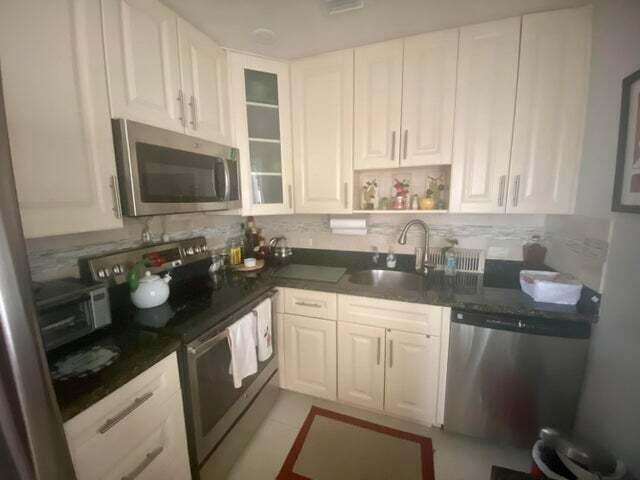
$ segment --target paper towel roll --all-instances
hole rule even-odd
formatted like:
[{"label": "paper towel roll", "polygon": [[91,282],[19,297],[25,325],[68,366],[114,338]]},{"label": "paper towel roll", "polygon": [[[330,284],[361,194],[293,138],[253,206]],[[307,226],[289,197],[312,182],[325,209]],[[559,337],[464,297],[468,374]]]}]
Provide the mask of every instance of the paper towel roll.
[{"label": "paper towel roll", "polygon": [[366,218],[356,218],[336,219],[332,218],[330,221],[330,227],[332,230],[339,229],[366,229]]}]

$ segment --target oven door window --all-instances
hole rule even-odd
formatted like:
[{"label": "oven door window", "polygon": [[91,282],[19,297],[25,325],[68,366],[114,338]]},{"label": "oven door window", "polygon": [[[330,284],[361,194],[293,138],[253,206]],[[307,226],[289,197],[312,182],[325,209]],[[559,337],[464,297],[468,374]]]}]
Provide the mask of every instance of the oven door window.
[{"label": "oven door window", "polygon": [[135,144],[138,169],[138,173],[141,201],[148,203],[212,203],[225,201],[225,178],[224,161],[220,158],[140,142]]},{"label": "oven door window", "polygon": [[196,359],[196,366],[198,387],[197,391],[200,414],[200,419],[196,419],[200,424],[200,433],[205,437],[243,394],[269,362],[258,362],[258,373],[243,379],[241,388],[235,388],[230,370],[231,356],[227,338],[225,337]]}]

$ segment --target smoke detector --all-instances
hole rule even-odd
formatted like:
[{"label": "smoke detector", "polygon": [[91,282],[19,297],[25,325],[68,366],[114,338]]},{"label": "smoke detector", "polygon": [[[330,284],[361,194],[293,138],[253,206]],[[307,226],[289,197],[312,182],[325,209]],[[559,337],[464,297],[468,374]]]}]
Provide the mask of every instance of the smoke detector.
[{"label": "smoke detector", "polygon": [[324,0],[327,6],[328,12],[331,15],[343,13],[350,11],[362,9],[364,6],[364,0]]}]

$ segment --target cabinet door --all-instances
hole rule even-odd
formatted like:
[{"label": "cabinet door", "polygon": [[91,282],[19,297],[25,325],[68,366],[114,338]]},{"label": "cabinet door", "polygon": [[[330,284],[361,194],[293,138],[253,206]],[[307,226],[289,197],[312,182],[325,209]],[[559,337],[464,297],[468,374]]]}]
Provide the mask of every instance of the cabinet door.
[{"label": "cabinet door", "polygon": [[450,164],[452,155],[456,81],[459,29],[454,29],[407,38],[404,43],[404,59],[401,154],[400,165],[405,166],[417,166],[443,164]]},{"label": "cabinet door", "polygon": [[229,57],[234,134],[240,153],[242,180],[243,211],[246,215],[267,214],[284,214],[293,213],[293,199],[291,141],[289,67],[288,63],[281,62],[230,52]]},{"label": "cabinet door", "polygon": [[378,409],[383,409],[384,383],[385,343],[385,332],[384,328],[366,326],[348,323],[338,323],[338,398],[342,401],[369,408]]},{"label": "cabinet door", "polygon": [[578,8],[523,16],[523,21],[519,76],[511,168],[511,185],[507,211],[513,213],[529,213],[564,214],[573,213],[581,155],[587,98],[587,91],[590,63],[591,7]]},{"label": "cabinet door", "polygon": [[348,213],[351,209],[353,122],[353,50],[346,50],[293,62],[292,67],[293,144],[295,162],[295,208],[297,213]]},{"label": "cabinet door", "polygon": [[226,52],[215,42],[184,20],[178,18],[178,30],[180,54],[180,61],[185,108],[188,107],[186,133],[226,145],[231,144],[227,81],[227,63]]},{"label": "cabinet door", "polygon": [[100,5],[98,0],[30,1],[9,0],[0,2],[0,50],[9,138],[25,237],[37,237],[91,231],[123,227],[111,185],[117,185],[115,160],[110,122],[105,67],[100,24]]},{"label": "cabinet door", "polygon": [[327,320],[283,314],[284,322],[284,338],[286,387],[291,390],[332,400],[336,400],[336,366],[337,360],[336,337],[336,322]]},{"label": "cabinet door", "polygon": [[163,128],[184,132],[186,121],[184,110],[187,106],[179,82],[179,71],[177,25],[177,15],[157,0],[102,0],[105,48],[109,77],[109,88],[111,104],[111,113],[113,118],[126,118]]},{"label": "cabinet door", "polygon": [[355,92],[354,119],[355,123],[354,168],[359,169],[392,168],[399,166],[402,89],[403,40],[392,41],[366,46],[355,49]]},{"label": "cabinet door", "polygon": [[440,353],[440,343],[438,337],[387,330],[387,367],[385,391],[385,410],[391,413],[408,418],[430,425],[435,423],[436,415]]},{"label": "cabinet door", "polygon": [[457,212],[503,213],[505,209],[515,103],[520,31],[520,17],[461,28],[460,36],[454,146],[451,187],[450,211]]}]

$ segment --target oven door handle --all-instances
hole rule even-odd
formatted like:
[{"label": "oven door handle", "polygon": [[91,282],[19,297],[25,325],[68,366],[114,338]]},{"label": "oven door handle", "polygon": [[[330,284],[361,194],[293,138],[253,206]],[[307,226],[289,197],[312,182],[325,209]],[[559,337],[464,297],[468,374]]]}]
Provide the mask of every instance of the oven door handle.
[{"label": "oven door handle", "polygon": [[210,349],[215,345],[224,340],[228,336],[228,332],[225,328],[225,330],[218,334],[213,337],[200,341],[196,342],[196,345],[190,345],[186,348],[189,354],[197,357]]},{"label": "oven door handle", "polygon": [[[187,346],[187,352],[191,355],[197,357],[204,353],[228,336],[228,330],[226,329],[214,336],[200,340],[196,340]],[[255,310],[256,306],[260,304],[268,298],[274,297],[278,292],[275,290],[271,290],[267,294],[248,304],[247,309],[233,315],[237,318],[239,318]]]}]

